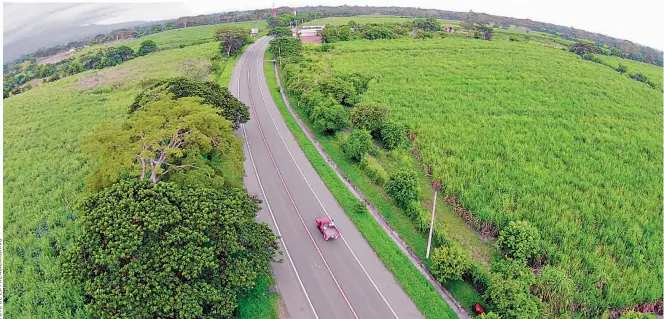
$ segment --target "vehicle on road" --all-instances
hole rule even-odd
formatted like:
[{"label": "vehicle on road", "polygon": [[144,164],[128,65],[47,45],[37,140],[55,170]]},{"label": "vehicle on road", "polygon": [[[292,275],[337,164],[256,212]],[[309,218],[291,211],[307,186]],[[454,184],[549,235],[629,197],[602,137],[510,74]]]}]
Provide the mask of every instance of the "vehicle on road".
[{"label": "vehicle on road", "polygon": [[318,217],[320,218],[316,218],[316,224],[318,228],[321,232],[322,233],[325,240],[329,240],[330,238],[335,239],[340,237],[340,234],[333,221],[327,217]]}]

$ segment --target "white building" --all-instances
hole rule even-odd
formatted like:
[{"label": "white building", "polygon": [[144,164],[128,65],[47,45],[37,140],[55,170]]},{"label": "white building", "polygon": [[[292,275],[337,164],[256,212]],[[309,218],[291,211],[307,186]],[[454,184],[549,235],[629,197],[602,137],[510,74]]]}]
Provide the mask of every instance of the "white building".
[{"label": "white building", "polygon": [[257,35],[259,33],[259,29],[257,28],[252,28],[251,31],[251,35]]}]

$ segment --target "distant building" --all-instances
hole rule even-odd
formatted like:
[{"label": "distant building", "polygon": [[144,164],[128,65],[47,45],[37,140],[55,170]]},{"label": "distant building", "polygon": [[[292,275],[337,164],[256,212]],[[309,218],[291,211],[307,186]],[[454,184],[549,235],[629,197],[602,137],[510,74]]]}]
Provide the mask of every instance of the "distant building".
[{"label": "distant building", "polygon": [[298,28],[292,28],[293,37],[299,37],[303,43],[322,43],[322,38],[319,33],[324,27],[324,25],[313,25],[311,26],[302,26]]},{"label": "distant building", "polygon": [[257,35],[259,33],[259,29],[257,28],[252,28],[251,31],[251,35]]},{"label": "distant building", "polygon": [[453,27],[449,26],[445,26],[444,29],[445,32],[450,33],[454,33],[455,31],[455,29]]}]

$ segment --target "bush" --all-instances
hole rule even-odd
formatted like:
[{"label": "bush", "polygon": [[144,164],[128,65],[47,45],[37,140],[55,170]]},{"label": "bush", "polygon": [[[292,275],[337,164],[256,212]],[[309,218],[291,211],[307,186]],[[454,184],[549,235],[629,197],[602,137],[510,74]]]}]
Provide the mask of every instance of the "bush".
[{"label": "bush", "polygon": [[550,313],[554,315],[559,315],[569,309],[570,304],[574,297],[574,284],[562,269],[554,266],[545,266],[536,278],[535,284],[533,288],[533,293],[539,297],[542,301],[546,302],[546,305]]},{"label": "bush", "polygon": [[170,183],[153,184],[134,180],[124,180],[84,200],[81,206],[83,231],[77,241],[64,252],[62,268],[66,278],[81,283],[85,293],[88,313],[93,318],[121,317],[126,318],[162,318],[231,317],[237,306],[237,297],[256,284],[258,278],[269,275],[271,262],[278,248],[275,236],[266,224],[254,222],[260,200],[241,189],[212,189],[182,188]]},{"label": "bush", "polygon": [[273,35],[276,37],[285,37],[292,36],[292,32],[289,28],[285,27],[276,27],[271,29],[270,29],[267,34],[269,35]]},{"label": "bush", "polygon": [[314,106],[310,114],[310,118],[315,129],[325,134],[330,134],[342,130],[348,126],[348,113],[344,107],[338,104],[332,106],[320,105]]},{"label": "bush", "polygon": [[388,180],[389,176],[385,170],[375,158],[371,156],[363,156],[360,163],[360,166],[370,179],[376,184],[383,187]]},{"label": "bush", "polygon": [[540,252],[540,235],[538,229],[526,221],[513,221],[500,232],[497,242],[498,246],[505,255],[514,258],[524,260],[537,256]]},{"label": "bush", "polygon": [[493,312],[488,312],[488,313],[480,315],[479,318],[484,319],[501,319],[501,317],[497,314]]},{"label": "bush", "polygon": [[496,280],[494,279],[483,296],[493,305],[493,310],[499,314],[501,318],[508,319],[541,318],[540,312],[541,302],[534,296],[530,292],[530,287],[524,282],[518,279]]},{"label": "bush", "polygon": [[366,130],[358,129],[354,129],[351,134],[349,138],[342,146],[344,153],[351,159],[357,161],[361,160],[364,155],[371,150],[373,145],[373,141],[370,133]]},{"label": "bush", "polygon": [[358,100],[358,96],[355,88],[353,83],[344,80],[338,77],[325,77],[319,81],[319,90],[325,95],[331,94],[337,102],[346,106],[353,106]]},{"label": "bush", "polygon": [[354,212],[358,214],[364,214],[368,213],[368,209],[366,203],[358,199],[355,205]]},{"label": "bush", "polygon": [[421,195],[421,191],[418,184],[417,177],[414,171],[407,169],[403,169],[391,176],[386,188],[386,192],[392,197],[397,205],[404,208],[412,201],[419,201]]},{"label": "bush", "polygon": [[443,282],[449,280],[456,280],[461,279],[463,274],[469,269],[471,262],[470,256],[459,245],[450,245],[446,246],[442,246],[435,249],[431,259],[431,269],[432,273],[437,280]]},{"label": "bush", "polygon": [[385,121],[382,126],[380,130],[380,134],[383,146],[387,149],[391,150],[395,149],[401,145],[406,142],[407,139],[405,126],[399,123],[392,121]]},{"label": "bush", "polygon": [[372,102],[363,102],[356,105],[350,112],[350,120],[354,127],[357,128],[367,130],[372,133],[376,133],[382,127],[387,115],[388,109],[386,105]]},{"label": "bush", "polygon": [[144,56],[150,53],[157,51],[157,47],[156,43],[152,40],[146,40],[141,43],[138,51],[138,55],[140,56]]},{"label": "bush", "polygon": [[625,65],[621,64],[620,63],[616,69],[616,71],[620,73],[624,73],[627,72],[627,67]]}]

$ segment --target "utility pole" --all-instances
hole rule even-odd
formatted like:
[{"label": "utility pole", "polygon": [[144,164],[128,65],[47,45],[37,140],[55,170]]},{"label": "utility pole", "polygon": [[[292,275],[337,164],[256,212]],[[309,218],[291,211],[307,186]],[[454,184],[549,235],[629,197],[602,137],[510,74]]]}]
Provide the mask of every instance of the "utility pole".
[{"label": "utility pole", "polygon": [[431,244],[433,231],[435,215],[435,211],[436,207],[438,190],[439,189],[438,184],[437,182],[434,182],[434,199],[432,211],[430,228],[426,253],[426,258],[429,259]]}]

